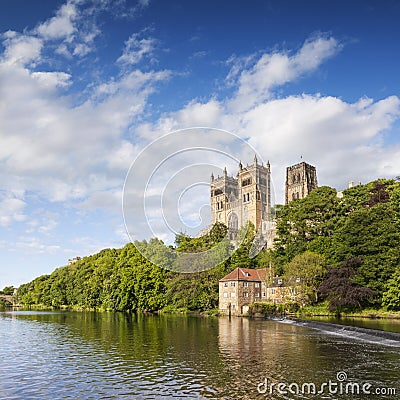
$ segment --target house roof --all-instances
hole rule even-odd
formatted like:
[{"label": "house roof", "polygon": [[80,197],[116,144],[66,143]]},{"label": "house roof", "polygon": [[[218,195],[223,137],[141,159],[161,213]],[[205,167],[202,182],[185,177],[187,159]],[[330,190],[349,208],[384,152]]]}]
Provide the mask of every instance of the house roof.
[{"label": "house roof", "polygon": [[234,280],[239,281],[265,281],[267,277],[267,269],[257,269],[241,268],[237,268],[221,279],[219,280],[222,281],[230,281]]}]

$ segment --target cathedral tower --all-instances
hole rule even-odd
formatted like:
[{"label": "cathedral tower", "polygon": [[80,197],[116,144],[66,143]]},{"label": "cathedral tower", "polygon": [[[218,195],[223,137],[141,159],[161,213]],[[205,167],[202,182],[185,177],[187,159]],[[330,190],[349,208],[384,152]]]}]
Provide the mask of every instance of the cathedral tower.
[{"label": "cathedral tower", "polygon": [[212,174],[210,188],[211,218],[211,223],[221,222],[228,226],[231,236],[235,236],[236,231],[250,220],[258,230],[261,226],[263,221],[269,219],[271,207],[270,182],[270,166],[269,161],[266,166],[259,164],[255,155],[252,165],[244,167],[240,161],[236,178],[228,175],[225,167],[223,177],[214,178]]},{"label": "cathedral tower", "polygon": [[316,168],[313,166],[304,162],[286,168],[285,202],[286,204],[295,199],[304,198],[314,189],[318,187],[316,171]]}]

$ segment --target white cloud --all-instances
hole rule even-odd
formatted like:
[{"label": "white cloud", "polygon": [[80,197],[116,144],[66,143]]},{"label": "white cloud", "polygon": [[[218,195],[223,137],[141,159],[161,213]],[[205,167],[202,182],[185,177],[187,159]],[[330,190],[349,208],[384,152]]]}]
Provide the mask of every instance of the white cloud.
[{"label": "white cloud", "polygon": [[18,65],[25,65],[39,60],[41,52],[43,46],[43,42],[39,39],[31,36],[20,35],[15,32],[8,32],[4,35],[5,39],[2,44],[5,46],[5,51],[1,61],[5,64],[11,67]]},{"label": "white cloud", "polygon": [[125,47],[122,55],[118,58],[117,62],[126,65],[133,65],[137,64],[141,61],[146,57],[150,57],[151,60],[156,46],[157,41],[153,38],[140,38],[141,34],[133,34],[125,43]]},{"label": "white cloud", "polygon": [[24,210],[26,206],[26,202],[21,199],[16,197],[9,193],[1,195],[0,206],[0,226],[4,227],[8,227],[14,222],[20,222],[24,221],[28,217],[24,214]]},{"label": "white cloud", "polygon": [[31,74],[33,78],[37,79],[42,85],[49,88],[60,87],[67,87],[70,83],[71,75],[63,72],[34,72]]},{"label": "white cloud", "polygon": [[[307,40],[299,51],[295,54],[291,56],[286,52],[265,53],[250,67],[240,70],[240,66],[233,65],[231,72],[228,75],[228,82],[237,77],[237,83],[238,88],[236,93],[229,103],[230,108],[235,112],[246,111],[256,104],[268,100],[271,96],[272,90],[277,86],[282,85],[315,70],[320,64],[340,50],[341,46],[334,38],[330,38],[316,37],[317,38]],[[254,59],[254,56],[245,59],[245,65]]]},{"label": "white cloud", "polygon": [[99,191],[91,194],[88,199],[80,203],[77,207],[83,210],[93,210],[97,208],[105,210],[108,209],[114,212],[117,210],[121,211],[122,197],[122,189],[120,188],[116,190],[107,189],[109,190]]},{"label": "white cloud", "polygon": [[[75,105],[73,98],[63,97],[60,91],[66,89],[73,79],[71,75],[64,72],[30,72],[27,68],[14,66],[4,63],[0,65],[1,93],[2,99],[7,99],[0,111],[0,117],[3,122],[0,131],[0,163],[5,173],[0,180],[11,182],[17,180],[26,190],[39,190],[43,196],[58,201],[87,197],[89,193],[122,183],[129,164],[129,158],[133,150],[128,142],[123,142],[122,136],[129,125],[143,113],[149,96],[154,92],[156,84],[169,78],[170,73],[166,71],[152,71],[144,73],[136,70],[93,88],[94,95],[82,104]],[[120,176],[113,175],[110,171],[118,172]],[[125,161],[120,159],[124,155]]]},{"label": "white cloud", "polygon": [[39,238],[28,236],[30,237],[20,237],[14,245],[17,250],[22,250],[28,254],[56,254],[63,250],[61,246],[57,244],[53,244],[43,243]]},{"label": "white cloud", "polygon": [[[364,182],[383,176],[390,177],[393,173],[388,175],[389,169],[395,170],[398,165],[398,155],[390,154],[395,148],[385,149],[382,142],[383,134],[400,115],[400,99],[395,96],[376,102],[364,99],[353,104],[334,97],[304,96],[291,96],[284,99],[270,101],[254,108],[243,117],[243,125],[246,131],[251,133],[251,144],[271,160],[278,201],[282,203],[284,182],[285,166],[301,161],[300,156],[305,160],[316,165],[320,183],[341,189],[349,179],[360,180]],[[384,165],[387,174],[381,174]]]},{"label": "white cloud", "polygon": [[37,33],[45,39],[48,40],[60,39],[62,38],[66,39],[70,38],[76,30],[74,23],[78,13],[75,5],[73,1],[68,1],[67,4],[62,5],[58,11],[56,16],[39,25],[36,29]]},{"label": "white cloud", "polygon": [[[70,200],[90,202],[91,194],[112,190],[117,186],[122,187],[126,172],[137,149],[123,137],[127,132],[127,128],[142,116],[150,96],[155,90],[157,83],[169,79],[171,72],[163,70],[143,72],[139,70],[131,70],[96,84],[90,83],[82,94],[83,102],[67,92],[77,78],[69,72],[51,70],[51,49],[70,57],[86,55],[91,43],[99,33],[94,21],[97,10],[80,7],[82,3],[71,0],[61,7],[54,17],[37,26],[33,32],[26,30],[23,35],[10,31],[3,35],[4,51],[0,59],[0,95],[3,101],[0,111],[0,166],[3,172],[0,182],[3,188],[11,190],[31,191],[47,200],[61,202]],[[125,56],[137,50],[137,60],[152,54],[155,39],[143,39],[134,34],[127,43]],[[3,217],[3,225],[22,216],[17,213],[14,218]],[[46,62],[45,68],[41,69],[41,62]]]},{"label": "white cloud", "polygon": [[48,235],[57,227],[58,223],[59,222],[54,219],[48,219],[45,224],[41,225],[38,229],[38,232],[42,234]]},{"label": "white cloud", "polygon": [[[73,55],[84,56],[92,50],[92,42],[99,33],[94,23],[87,21],[85,29],[79,30],[84,15],[76,2],[69,1],[53,18],[38,26],[32,36],[9,32],[2,37],[5,50],[0,64],[1,98],[6,100],[0,110],[0,166],[3,172],[0,182],[3,188],[21,191],[21,196],[10,196],[0,204],[0,225],[9,226],[12,222],[27,220],[24,211],[26,204],[25,192],[32,192],[49,202],[62,202],[86,212],[96,209],[120,212],[121,190],[127,170],[140,149],[152,140],[176,129],[198,126],[211,126],[231,131],[250,141],[260,154],[271,161],[278,202],[282,201],[285,166],[298,161],[300,156],[317,166],[320,183],[339,186],[349,179],[366,181],[374,178],[373,174],[390,174],[399,169],[399,150],[395,147],[385,149],[383,134],[399,116],[399,98],[394,96],[379,101],[363,98],[352,104],[337,98],[314,95],[288,96],[277,100],[274,95],[276,89],[313,71],[340,50],[341,44],[331,37],[314,37],[306,41],[297,52],[277,51],[240,58],[233,57],[225,83],[233,87],[233,95],[220,101],[212,94],[206,102],[194,99],[174,112],[166,112],[156,121],[142,123],[150,97],[159,84],[171,78],[171,72],[166,70],[144,71],[130,69],[145,59],[154,59],[157,43],[156,39],[143,37],[143,33],[133,35],[127,40],[122,54],[116,62],[123,67],[119,75],[87,85],[79,102],[68,90],[77,79],[72,72],[40,68],[41,54],[51,48],[73,60]],[[58,219],[49,217],[47,223],[39,218],[30,230],[46,235],[57,227]],[[196,209],[191,217],[190,204],[183,211],[189,219],[198,214]],[[33,241],[20,241],[20,246],[29,247]],[[209,139],[205,145],[211,147],[215,144]]]},{"label": "white cloud", "polygon": [[[279,86],[295,80],[319,67],[323,61],[335,54],[342,46],[333,38],[315,37],[306,41],[298,52],[290,56],[287,52],[264,54],[256,58],[252,56],[241,60],[231,68],[226,80],[237,88],[232,97],[218,101],[213,98],[204,102],[192,101],[178,111],[166,113],[154,124],[145,123],[137,129],[137,133],[146,138],[154,138],[171,131],[192,126],[212,126],[229,130],[240,135],[244,139],[249,137],[249,142],[263,157],[271,161],[277,203],[283,202],[285,171],[285,167],[300,161],[302,155],[304,160],[316,165],[320,183],[342,189],[348,180],[361,181],[366,182],[383,176],[392,177],[400,173],[400,146],[385,147],[385,131],[391,128],[400,116],[400,99],[396,96],[391,96],[378,101],[364,97],[354,103],[349,103],[339,98],[317,94],[292,96],[275,99],[274,92]],[[250,159],[243,162],[253,162]]]}]

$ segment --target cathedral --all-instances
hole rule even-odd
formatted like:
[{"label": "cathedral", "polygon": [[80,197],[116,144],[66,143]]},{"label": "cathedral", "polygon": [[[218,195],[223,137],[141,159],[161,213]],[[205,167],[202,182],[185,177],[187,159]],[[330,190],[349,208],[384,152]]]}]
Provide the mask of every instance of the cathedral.
[{"label": "cathedral", "polygon": [[271,209],[270,182],[270,166],[269,161],[266,166],[259,164],[256,157],[254,157],[253,165],[245,167],[239,162],[237,177],[228,176],[226,167],[222,177],[215,178],[211,174],[211,183],[210,187],[211,193],[211,223],[221,222],[228,226],[230,235],[234,237],[239,228],[243,226],[250,220],[257,229],[262,226],[262,222],[268,220]]},{"label": "cathedral", "polygon": [[312,190],[318,187],[317,181],[316,168],[313,166],[304,162],[300,163],[286,168],[286,173],[285,196],[285,204],[287,204],[292,200],[301,198],[305,198]]},{"label": "cathedral", "polygon": [[[256,155],[252,165],[244,167],[240,161],[236,177],[229,176],[225,167],[222,177],[211,175],[210,190],[211,214],[211,224],[218,222],[224,223],[228,227],[230,238],[234,239],[240,227],[251,221],[259,232],[263,234],[270,230],[273,223],[273,217],[271,211],[271,171],[269,162],[265,165],[259,164]],[[285,202],[287,204],[292,200],[306,197],[317,185],[316,168],[309,164],[303,162],[286,168]]]}]

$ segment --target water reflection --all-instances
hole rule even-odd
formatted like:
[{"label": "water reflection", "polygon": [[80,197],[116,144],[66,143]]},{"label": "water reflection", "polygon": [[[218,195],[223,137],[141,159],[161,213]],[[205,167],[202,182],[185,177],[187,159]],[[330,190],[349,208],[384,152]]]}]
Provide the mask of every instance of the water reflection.
[{"label": "water reflection", "polygon": [[[314,381],[318,383],[335,378],[338,371],[344,370],[355,380],[368,380],[374,383],[389,386],[399,381],[400,350],[356,341],[344,337],[328,335],[308,328],[271,321],[255,320],[244,318],[204,318],[181,316],[134,315],[118,313],[51,313],[18,312],[14,313],[0,313],[0,339],[2,346],[0,357],[0,398],[15,399],[99,398],[154,399],[196,398],[237,399],[269,398],[257,394],[257,385],[267,377],[275,381],[292,382]],[[275,400],[289,397],[274,395]]]}]

